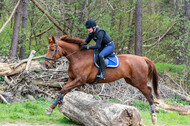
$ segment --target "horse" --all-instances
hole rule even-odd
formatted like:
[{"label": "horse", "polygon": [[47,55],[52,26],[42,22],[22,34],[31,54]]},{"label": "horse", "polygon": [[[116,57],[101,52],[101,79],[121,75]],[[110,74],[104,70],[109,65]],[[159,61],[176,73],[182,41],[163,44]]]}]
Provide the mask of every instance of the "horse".
[{"label": "horse", "polygon": [[[48,38],[49,46],[46,55],[44,63],[47,68],[52,67],[58,59],[64,56],[68,59],[69,63],[68,74],[69,78],[66,84],[62,87],[60,95],[54,102],[51,106],[46,109],[46,114],[52,114],[53,110],[58,104],[62,104],[63,97],[72,89],[76,87],[80,86],[93,82],[99,69],[94,65],[93,56],[94,50],[80,50],[81,45],[86,42],[82,39],[74,37],[64,36],[60,38],[55,38],[53,35],[52,38]],[[160,100],[160,96],[158,90],[158,76],[157,71],[155,65],[151,60],[146,57],[128,54],[120,54],[122,55],[117,55],[120,62],[118,68],[106,68],[105,76],[105,80],[99,80],[98,84],[99,83],[106,83],[115,81],[119,79],[124,78],[127,83],[131,85],[140,90],[147,100],[149,102],[151,115],[153,124],[156,124],[157,118],[155,112],[153,97],[152,92],[152,88],[146,84],[150,80],[152,80],[152,85],[156,98]]]}]

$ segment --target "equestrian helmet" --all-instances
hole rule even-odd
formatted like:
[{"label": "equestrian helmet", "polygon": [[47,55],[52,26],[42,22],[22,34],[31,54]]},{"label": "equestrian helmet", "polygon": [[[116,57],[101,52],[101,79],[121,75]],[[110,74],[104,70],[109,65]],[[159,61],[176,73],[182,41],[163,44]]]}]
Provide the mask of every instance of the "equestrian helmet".
[{"label": "equestrian helmet", "polygon": [[95,26],[96,26],[96,22],[93,20],[91,19],[87,21],[85,25],[87,29],[92,27]]}]

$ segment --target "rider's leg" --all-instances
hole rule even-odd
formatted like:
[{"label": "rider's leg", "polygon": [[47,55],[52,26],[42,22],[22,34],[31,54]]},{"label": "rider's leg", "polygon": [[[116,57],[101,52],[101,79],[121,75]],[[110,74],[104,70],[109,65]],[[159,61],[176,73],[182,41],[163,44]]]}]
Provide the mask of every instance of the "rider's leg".
[{"label": "rider's leg", "polygon": [[105,79],[105,74],[106,64],[104,60],[104,56],[105,57],[109,55],[113,52],[115,47],[113,43],[114,42],[111,43],[102,49],[103,50],[99,53],[100,67],[101,72],[99,76],[98,74],[97,77],[99,77],[101,79]]}]

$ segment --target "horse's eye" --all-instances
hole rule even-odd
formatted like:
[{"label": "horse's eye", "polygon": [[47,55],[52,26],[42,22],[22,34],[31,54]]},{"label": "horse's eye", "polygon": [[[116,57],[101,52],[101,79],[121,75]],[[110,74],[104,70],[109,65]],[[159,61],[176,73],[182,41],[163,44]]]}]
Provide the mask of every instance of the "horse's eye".
[{"label": "horse's eye", "polygon": [[51,49],[52,53],[54,50],[55,49]]}]

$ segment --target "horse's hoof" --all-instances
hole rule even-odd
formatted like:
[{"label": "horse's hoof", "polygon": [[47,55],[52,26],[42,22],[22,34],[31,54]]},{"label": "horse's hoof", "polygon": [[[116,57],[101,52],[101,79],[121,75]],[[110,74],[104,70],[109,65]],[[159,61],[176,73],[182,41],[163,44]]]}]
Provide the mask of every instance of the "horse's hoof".
[{"label": "horse's hoof", "polygon": [[155,106],[155,112],[158,113],[159,113],[159,107],[157,106]]},{"label": "horse's hoof", "polygon": [[49,114],[48,115],[52,113],[53,111],[54,110],[50,107],[46,108],[46,110],[45,114]]},{"label": "horse's hoof", "polygon": [[157,122],[157,118],[155,113],[152,113],[151,116],[153,125],[155,125]]}]

